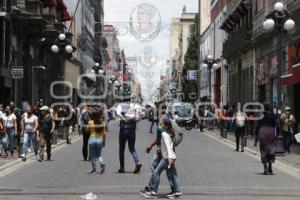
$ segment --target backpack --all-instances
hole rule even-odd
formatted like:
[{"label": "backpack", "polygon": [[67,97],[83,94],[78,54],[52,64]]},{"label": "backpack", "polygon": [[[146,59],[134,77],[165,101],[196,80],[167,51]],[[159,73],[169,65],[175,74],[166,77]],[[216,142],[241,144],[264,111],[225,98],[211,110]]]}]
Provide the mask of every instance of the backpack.
[{"label": "backpack", "polygon": [[243,113],[242,112],[238,112],[237,114],[236,121],[237,127],[244,127],[245,125],[245,117]]},{"label": "backpack", "polygon": [[174,147],[176,147],[181,143],[183,139],[183,135],[184,129],[180,128],[177,124],[174,119],[170,119],[171,121],[172,127],[174,131],[174,135],[175,134],[172,138],[171,137]]}]

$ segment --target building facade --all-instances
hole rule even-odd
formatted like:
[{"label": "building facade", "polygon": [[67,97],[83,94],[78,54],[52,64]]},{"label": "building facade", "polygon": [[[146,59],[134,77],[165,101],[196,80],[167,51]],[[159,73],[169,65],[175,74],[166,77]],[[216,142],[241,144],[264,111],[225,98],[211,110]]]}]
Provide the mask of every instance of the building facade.
[{"label": "building facade", "polygon": [[255,93],[257,101],[272,103],[275,107],[278,96],[277,93],[277,82],[281,81],[281,91],[282,95],[281,98],[283,107],[286,106],[290,106],[296,118],[297,123],[296,132],[300,130],[300,98],[300,77],[299,52],[300,48],[299,46],[300,36],[299,38],[300,30],[300,1],[283,1],[286,5],[287,10],[291,13],[296,25],[294,30],[283,35],[282,47],[283,55],[282,53],[283,66],[281,66],[281,77],[277,77],[277,56],[276,49],[277,41],[275,32],[267,32],[263,30],[264,16],[270,11],[274,9],[275,0],[267,0],[262,2],[258,1],[252,1],[253,11],[253,37],[254,53],[256,68],[255,72],[256,77],[255,82],[256,89]]},{"label": "building facade", "polygon": [[[60,33],[64,32],[64,28],[63,23],[71,19],[67,10],[67,6],[63,0],[33,0],[29,1],[25,0],[15,0],[11,1],[5,0],[0,2],[1,16],[0,14],[1,28],[1,56],[0,93],[0,102],[6,102],[9,100],[15,100],[18,106],[22,98],[32,103],[39,99],[45,99],[45,103],[50,103],[53,99],[50,94],[49,88],[52,82],[56,80],[62,80],[64,73],[64,57],[52,53],[50,48]],[[14,74],[16,68],[18,68],[19,75]],[[14,75],[17,79],[12,79]],[[69,35],[68,40],[72,35]]]},{"label": "building facade", "polygon": [[[200,46],[201,50],[200,59],[202,61],[209,55],[218,60],[218,67],[211,70],[211,83],[209,83],[209,70],[201,68],[200,89],[200,98],[204,101],[210,100],[218,105],[222,104],[223,105],[227,105],[227,64],[225,59],[224,59],[222,50],[223,48],[223,43],[226,38],[226,32],[220,28],[225,18],[226,12],[226,0],[212,0],[210,6],[210,19],[211,23],[207,28],[201,35]],[[209,91],[210,86],[212,93],[210,97]]]},{"label": "building facade", "polygon": [[181,16],[180,18],[173,18],[171,23],[170,44],[170,54],[171,58],[170,59],[172,63],[173,67],[173,72],[176,84],[177,97],[181,99],[182,83],[181,76],[182,70],[184,63],[184,57],[186,53],[188,48],[189,40],[191,34],[194,29],[195,25],[195,21],[196,13],[190,13],[186,11],[186,7],[184,5]]},{"label": "building facade", "polygon": [[228,68],[228,104],[236,104],[239,102],[245,103],[246,102],[252,102],[254,99],[254,65],[252,39],[252,2],[245,0],[227,0],[227,12],[226,17],[221,27],[228,35],[224,43],[223,48],[223,55],[227,62]]}]

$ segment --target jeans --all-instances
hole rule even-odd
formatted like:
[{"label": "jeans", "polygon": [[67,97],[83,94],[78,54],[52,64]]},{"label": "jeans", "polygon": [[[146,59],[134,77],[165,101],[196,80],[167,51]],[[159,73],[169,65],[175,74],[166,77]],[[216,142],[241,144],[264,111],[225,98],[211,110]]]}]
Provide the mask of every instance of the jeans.
[{"label": "jeans", "polygon": [[151,174],[149,185],[152,191],[158,192],[158,189],[160,181],[160,177],[161,173],[165,170],[167,171],[167,176],[169,180],[172,191],[173,192],[180,192],[180,186],[177,174],[177,171],[174,164],[170,166],[169,170],[168,167],[168,160],[164,158],[162,158],[157,166]]},{"label": "jeans", "polygon": [[40,132],[39,134],[40,138],[40,142],[39,149],[40,158],[42,161],[44,156],[44,152],[45,142],[46,144],[47,159],[50,160],[51,158],[51,142],[52,134],[48,133],[44,133]]},{"label": "jeans", "polygon": [[245,136],[245,127],[236,127],[235,133],[236,141],[236,150],[239,150],[240,139],[241,141],[241,150],[244,150],[244,148],[246,145],[246,140],[247,138]]},{"label": "jeans", "polygon": [[87,128],[82,128],[83,141],[82,152],[82,153],[84,160],[87,160],[88,158],[88,143],[90,136],[90,135],[86,129]]},{"label": "jeans", "polygon": [[[145,190],[155,190],[152,188],[158,188],[159,182],[160,184],[160,179],[156,180],[156,184],[153,180],[156,178],[152,178],[155,176],[155,171],[157,167],[160,163],[163,158],[161,155],[158,155],[156,154],[153,159],[151,169],[151,174],[150,179],[148,183],[145,187]],[[175,168],[175,173],[173,170],[173,173],[170,173],[170,170],[166,170],[168,180],[170,184],[171,190],[173,192],[178,192],[180,191],[179,187],[177,173]]]},{"label": "jeans", "polygon": [[156,128],[158,125],[158,121],[155,120],[151,121],[150,131],[148,132],[153,133],[152,129],[153,129],[154,124],[156,124]]},{"label": "jeans", "polygon": [[7,133],[9,144],[9,150],[11,153],[12,156],[14,152],[14,146],[15,142],[14,144],[15,136],[15,132],[14,128],[7,128]]},{"label": "jeans", "polygon": [[119,154],[120,168],[123,169],[124,169],[125,149],[127,139],[128,141],[128,146],[130,153],[131,153],[134,160],[135,164],[138,164],[139,162],[138,154],[137,153],[135,149],[136,132],[134,131],[137,129],[122,129],[121,127],[119,135]]},{"label": "jeans", "polygon": [[[2,142],[2,146],[0,148],[1,151],[2,149],[3,148],[5,152],[7,152],[8,142],[8,138],[7,134],[0,134],[0,138]],[[1,142],[0,144],[1,145]]]},{"label": "jeans", "polygon": [[24,135],[23,149],[23,153],[24,153],[26,157],[28,153],[29,144],[28,146],[30,140],[32,144],[34,149],[35,154],[36,156],[38,151],[37,142],[37,134],[33,132],[25,132]]},{"label": "jeans", "polygon": [[103,140],[102,137],[91,136],[89,139],[89,151],[91,159],[92,167],[93,171],[96,171],[96,162],[99,158],[101,156],[102,144]]}]

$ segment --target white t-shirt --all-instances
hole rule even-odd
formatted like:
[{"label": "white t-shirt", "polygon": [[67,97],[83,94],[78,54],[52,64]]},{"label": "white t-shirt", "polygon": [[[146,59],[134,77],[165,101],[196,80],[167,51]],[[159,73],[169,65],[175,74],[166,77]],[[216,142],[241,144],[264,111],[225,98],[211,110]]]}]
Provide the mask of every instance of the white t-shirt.
[{"label": "white t-shirt", "polygon": [[33,132],[35,125],[35,121],[37,120],[37,116],[32,114],[31,118],[30,116],[29,118],[28,115],[25,115],[23,119],[24,125],[24,132]]},{"label": "white t-shirt", "polygon": [[3,113],[4,112],[0,111],[0,119],[2,119]]},{"label": "white t-shirt", "polygon": [[163,158],[168,159],[176,159],[176,156],[174,150],[174,146],[171,138],[169,134],[165,132],[163,132],[162,135],[162,142],[161,149]]},{"label": "white t-shirt", "polygon": [[2,115],[3,125],[4,127],[9,128],[13,128],[14,126],[14,122],[16,119],[15,113],[14,115],[13,113],[8,116],[5,114]]}]

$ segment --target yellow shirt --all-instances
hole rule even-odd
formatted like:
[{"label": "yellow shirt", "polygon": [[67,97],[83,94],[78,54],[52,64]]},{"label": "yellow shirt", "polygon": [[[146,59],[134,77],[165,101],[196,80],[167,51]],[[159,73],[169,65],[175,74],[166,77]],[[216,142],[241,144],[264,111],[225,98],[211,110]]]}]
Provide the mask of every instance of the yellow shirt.
[{"label": "yellow shirt", "polygon": [[99,125],[97,125],[97,128],[101,128],[101,130],[97,132],[96,129],[95,125],[93,120],[90,120],[88,123],[88,129],[90,133],[91,137],[92,136],[98,137],[101,136],[103,137],[103,141],[105,141],[106,136],[105,123],[103,123]]}]

